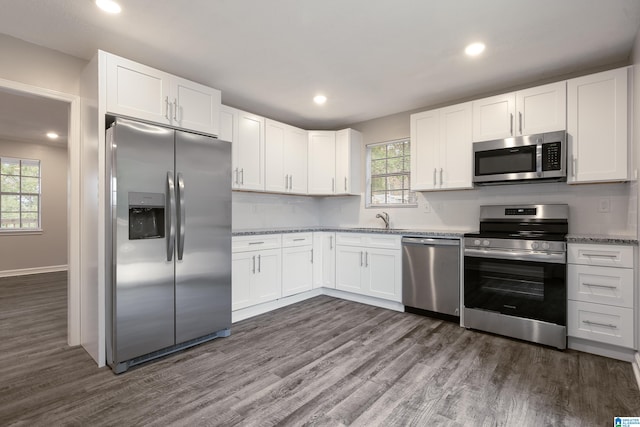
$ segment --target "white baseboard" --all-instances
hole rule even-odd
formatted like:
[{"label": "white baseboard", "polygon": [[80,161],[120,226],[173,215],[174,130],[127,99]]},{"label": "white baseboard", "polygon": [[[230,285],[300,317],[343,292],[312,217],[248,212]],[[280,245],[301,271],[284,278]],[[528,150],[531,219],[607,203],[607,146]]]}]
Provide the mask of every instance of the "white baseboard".
[{"label": "white baseboard", "polygon": [[633,362],[634,358],[634,352],[637,357],[637,354],[634,350],[611,345],[596,342],[573,337],[568,337],[568,348],[571,349],[615,359],[627,362]]},{"label": "white baseboard", "polygon": [[633,368],[637,384],[639,389],[640,389],[640,352],[636,352],[635,355],[634,360],[632,363]]},{"label": "white baseboard", "polygon": [[68,271],[68,265],[58,265],[56,266],[52,266],[29,268],[24,269],[8,270],[0,271],[0,277],[8,277],[28,275],[35,274],[56,272],[63,271]]},{"label": "white baseboard", "polygon": [[313,290],[301,293],[256,305],[241,309],[232,312],[232,324],[261,314],[262,314],[293,304],[318,296],[323,294],[322,289],[323,288],[313,289]]},{"label": "white baseboard", "polygon": [[399,302],[391,301],[378,298],[353,293],[331,288],[322,288],[323,294],[334,297],[351,301],[397,311],[404,312],[404,305]]}]

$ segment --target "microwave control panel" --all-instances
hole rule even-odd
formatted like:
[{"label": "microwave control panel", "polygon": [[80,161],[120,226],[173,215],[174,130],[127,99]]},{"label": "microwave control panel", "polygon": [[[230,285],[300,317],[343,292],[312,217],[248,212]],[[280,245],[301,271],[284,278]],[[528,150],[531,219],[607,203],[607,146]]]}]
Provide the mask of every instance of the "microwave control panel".
[{"label": "microwave control panel", "polygon": [[561,142],[550,142],[542,145],[542,171],[553,171],[562,169],[561,164]]}]

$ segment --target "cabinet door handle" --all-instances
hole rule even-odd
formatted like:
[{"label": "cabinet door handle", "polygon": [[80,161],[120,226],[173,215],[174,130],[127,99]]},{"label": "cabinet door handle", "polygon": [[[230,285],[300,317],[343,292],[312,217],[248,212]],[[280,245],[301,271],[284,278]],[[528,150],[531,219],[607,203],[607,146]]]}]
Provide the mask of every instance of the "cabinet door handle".
[{"label": "cabinet door handle", "polygon": [[583,320],[583,324],[584,323],[588,325],[599,326],[616,329],[618,328],[617,325],[597,322],[589,321],[591,320]]},{"label": "cabinet door handle", "polygon": [[522,136],[522,112],[519,112],[519,132]]},{"label": "cabinet door handle", "polygon": [[584,286],[593,287],[603,288],[610,289],[617,289],[618,287],[616,286],[606,285],[591,283],[583,283]]},{"label": "cabinet door handle", "polygon": [[437,168],[434,168],[433,177],[433,184],[434,188],[435,188],[437,184],[436,180]]},{"label": "cabinet door handle", "polygon": [[240,184],[243,185],[244,185],[244,170],[242,167],[240,171],[241,176],[241,180]]},{"label": "cabinet door handle", "polygon": [[287,175],[289,174],[285,175],[285,189],[289,189],[289,175]]},{"label": "cabinet door handle", "polygon": [[330,236],[330,250],[333,250],[333,236]]},{"label": "cabinet door handle", "polygon": [[335,178],[332,178],[332,192],[335,193]]},{"label": "cabinet door handle", "polygon": [[292,179],[293,175],[291,174],[289,177],[289,189],[292,190]]},{"label": "cabinet door handle", "polygon": [[369,256],[368,252],[369,251],[365,252],[365,267],[368,267],[369,265]]},{"label": "cabinet door handle", "polygon": [[512,113],[510,115],[510,135],[514,136],[513,135],[513,121],[514,117]]},{"label": "cabinet door handle", "polygon": [[360,254],[360,265],[362,268],[363,264],[363,251],[361,251]]},{"label": "cabinet door handle", "polygon": [[314,253],[312,248],[311,251],[311,257],[310,261],[313,265],[314,259]]},{"label": "cabinet door handle", "polygon": [[238,168],[235,168],[234,173],[235,173],[235,177],[234,182],[237,186],[238,183],[238,178],[239,174],[238,172]]},{"label": "cabinet door handle", "polygon": [[251,258],[253,258],[253,264],[252,273],[255,274],[256,272],[256,257],[255,255]]},{"label": "cabinet door handle", "polygon": [[443,168],[440,168],[440,185],[442,188],[443,184]]},{"label": "cabinet door handle", "polygon": [[344,191],[347,192],[347,178],[345,175],[344,184]]},{"label": "cabinet door handle", "polygon": [[170,120],[169,113],[169,100],[167,95],[165,98],[165,118],[168,120]]},{"label": "cabinet door handle", "polygon": [[262,272],[261,271],[261,255],[258,255],[258,273]]},{"label": "cabinet door handle", "polygon": [[177,119],[178,113],[178,108],[177,99],[174,98],[173,104],[174,106],[173,113],[173,117],[176,122],[178,121],[178,117]]},{"label": "cabinet door handle", "polygon": [[572,154],[572,176],[575,178],[577,174],[577,159]]}]

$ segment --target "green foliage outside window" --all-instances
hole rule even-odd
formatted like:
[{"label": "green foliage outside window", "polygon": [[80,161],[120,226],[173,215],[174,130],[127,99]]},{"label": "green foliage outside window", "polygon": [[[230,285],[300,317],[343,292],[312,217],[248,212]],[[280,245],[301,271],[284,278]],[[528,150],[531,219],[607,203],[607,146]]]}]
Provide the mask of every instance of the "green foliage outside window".
[{"label": "green foliage outside window", "polygon": [[367,206],[402,205],[415,205],[415,193],[410,190],[410,140],[400,140],[379,144],[372,144],[367,147],[368,171],[368,180],[369,184]]}]

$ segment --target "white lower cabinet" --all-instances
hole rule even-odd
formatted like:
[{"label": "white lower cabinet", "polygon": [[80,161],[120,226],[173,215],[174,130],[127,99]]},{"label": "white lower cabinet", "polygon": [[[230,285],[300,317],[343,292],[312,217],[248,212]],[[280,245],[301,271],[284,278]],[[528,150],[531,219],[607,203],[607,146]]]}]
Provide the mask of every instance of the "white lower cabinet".
[{"label": "white lower cabinet", "polygon": [[282,297],[281,274],[281,249],[270,249],[268,250],[244,252],[232,254],[232,311],[261,303],[275,300]]},{"label": "white lower cabinet", "polygon": [[336,233],[337,242],[336,251],[336,289],[397,302],[401,302],[401,262],[400,237],[383,235],[347,233]]},{"label": "white lower cabinet", "polygon": [[314,260],[313,267],[313,288],[336,288],[336,257],[335,232],[313,232],[313,239]]},{"label": "white lower cabinet", "polygon": [[312,233],[295,233],[283,235],[282,262],[282,296],[284,297],[311,290],[313,287],[313,268],[314,256],[312,242]]},{"label": "white lower cabinet", "polygon": [[617,245],[587,244],[569,244],[567,272],[568,292],[568,337],[580,338],[598,343],[609,344],[626,348],[634,348],[634,298],[633,247]]}]

